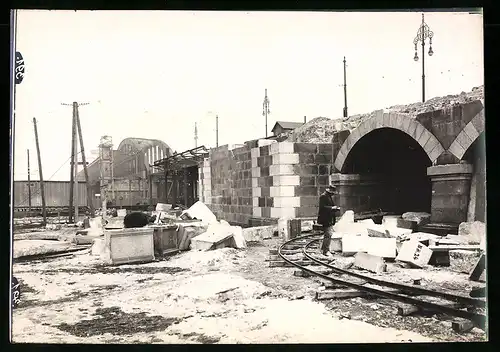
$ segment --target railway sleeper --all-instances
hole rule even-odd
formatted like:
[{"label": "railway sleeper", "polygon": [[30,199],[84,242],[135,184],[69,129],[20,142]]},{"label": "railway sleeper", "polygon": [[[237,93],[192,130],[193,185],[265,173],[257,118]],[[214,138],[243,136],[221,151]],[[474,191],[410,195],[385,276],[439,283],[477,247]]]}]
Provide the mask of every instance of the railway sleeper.
[{"label": "railway sleeper", "polygon": [[[485,306],[485,302],[467,297],[459,296],[415,287],[402,284],[397,284],[350,272],[325,263],[313,258],[306,253],[311,244],[318,241],[318,239],[311,241],[304,246],[303,250],[307,257],[318,264],[334,270],[336,272],[363,279],[376,285],[385,287],[385,290],[376,289],[371,287],[364,287],[351,282],[331,277],[315,272],[311,269],[308,269],[298,263],[287,260],[283,257],[286,263],[309,272],[324,279],[330,280],[334,283],[345,285],[384,298],[392,299],[404,303],[417,305],[424,308],[438,311],[455,317],[467,319],[473,321],[474,325],[485,330],[486,318],[484,314],[461,310],[425,301],[417,300],[411,297],[391,292],[386,290],[390,288],[415,294],[419,294],[443,298],[452,301],[460,302],[478,306]],[[279,253],[285,246],[298,240],[314,237],[314,235],[306,235],[287,241],[279,247]]]}]

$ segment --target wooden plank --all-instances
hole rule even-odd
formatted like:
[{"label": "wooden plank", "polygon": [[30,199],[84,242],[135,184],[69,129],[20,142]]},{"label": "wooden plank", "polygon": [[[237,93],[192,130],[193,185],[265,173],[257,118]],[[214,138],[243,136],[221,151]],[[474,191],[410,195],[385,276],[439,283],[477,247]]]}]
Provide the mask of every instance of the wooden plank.
[{"label": "wooden plank", "polygon": [[[295,270],[294,272],[294,276],[299,277],[310,278],[308,277],[316,276],[314,275],[309,273],[309,272],[301,270]],[[319,273],[326,275],[328,275],[332,273],[331,271],[316,271]]]},{"label": "wooden plank", "polygon": [[[282,254],[288,254],[286,255],[292,254],[296,254],[303,253],[302,249],[298,249],[290,250],[284,249],[283,251],[282,249]],[[269,254],[273,255],[277,255],[278,254],[278,250],[276,249],[269,249]]]},{"label": "wooden plank", "polygon": [[[278,255],[271,255],[264,261],[282,261],[283,259]],[[292,257],[286,256],[288,260],[297,261],[295,260],[300,260],[304,259],[304,257],[303,255],[297,256],[297,255]]]},{"label": "wooden plank", "polygon": [[440,245],[436,246],[429,246],[428,248],[432,250],[433,251],[441,251],[460,250],[479,250],[481,249],[479,245]]},{"label": "wooden plank", "polygon": [[[320,291],[316,292],[316,300],[337,299],[345,298],[366,297],[372,297],[376,295],[362,291],[357,290],[353,289],[339,289],[341,290],[327,291]],[[400,293],[399,290],[392,289],[388,289],[383,292],[396,293]]]}]

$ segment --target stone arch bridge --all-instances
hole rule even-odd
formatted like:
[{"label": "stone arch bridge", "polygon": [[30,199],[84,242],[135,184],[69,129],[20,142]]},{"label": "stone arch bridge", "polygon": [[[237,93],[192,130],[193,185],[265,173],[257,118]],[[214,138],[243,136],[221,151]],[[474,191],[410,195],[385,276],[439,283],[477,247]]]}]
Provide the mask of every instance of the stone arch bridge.
[{"label": "stone arch bridge", "polygon": [[431,222],[456,226],[460,222],[470,220],[485,220],[485,154],[484,141],[485,121],[483,101],[478,100],[471,102],[413,116],[409,114],[378,111],[370,118],[363,121],[353,131],[338,131],[333,138],[333,168],[330,180],[340,188],[338,202],[342,209],[351,209],[362,211],[379,207],[397,212],[408,211],[423,211],[431,213]]}]

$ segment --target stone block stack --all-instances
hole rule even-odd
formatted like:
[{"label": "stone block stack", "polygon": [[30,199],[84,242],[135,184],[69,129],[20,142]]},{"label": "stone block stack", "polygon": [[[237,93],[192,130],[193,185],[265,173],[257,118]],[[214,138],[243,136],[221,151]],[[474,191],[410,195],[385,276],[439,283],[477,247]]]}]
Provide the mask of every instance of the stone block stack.
[{"label": "stone block stack", "polygon": [[229,150],[227,144],[211,151],[209,158],[205,159],[200,177],[200,192],[203,196],[201,200],[208,206],[218,219],[224,219],[230,223],[246,225],[252,215],[252,200],[250,148],[244,146]]}]

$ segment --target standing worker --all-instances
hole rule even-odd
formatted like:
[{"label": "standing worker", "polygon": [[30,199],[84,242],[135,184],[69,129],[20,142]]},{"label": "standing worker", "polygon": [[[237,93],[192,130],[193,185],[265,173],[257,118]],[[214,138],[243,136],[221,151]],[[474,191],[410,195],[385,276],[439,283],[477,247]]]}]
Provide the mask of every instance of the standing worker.
[{"label": "standing worker", "polygon": [[339,207],[334,205],[333,199],[333,195],[336,194],[336,187],[332,185],[327,187],[324,193],[322,193],[319,199],[319,207],[317,223],[323,226],[324,235],[321,249],[324,256],[333,256],[330,252],[330,245],[331,239],[333,232],[333,227],[336,221],[335,212],[341,209]]}]

